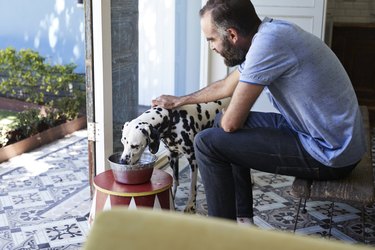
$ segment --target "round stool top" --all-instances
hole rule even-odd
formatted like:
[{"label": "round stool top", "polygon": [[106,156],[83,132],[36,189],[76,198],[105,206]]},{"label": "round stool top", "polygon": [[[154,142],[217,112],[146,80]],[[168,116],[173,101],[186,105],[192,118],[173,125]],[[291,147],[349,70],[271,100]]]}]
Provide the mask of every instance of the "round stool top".
[{"label": "round stool top", "polygon": [[142,184],[129,184],[129,185],[116,182],[113,175],[112,170],[108,170],[94,177],[93,183],[95,188],[100,191],[104,193],[112,195],[130,197],[145,196],[160,193],[168,189],[172,186],[173,180],[172,176],[167,173],[163,171],[158,169],[154,169],[152,176],[150,181]]}]

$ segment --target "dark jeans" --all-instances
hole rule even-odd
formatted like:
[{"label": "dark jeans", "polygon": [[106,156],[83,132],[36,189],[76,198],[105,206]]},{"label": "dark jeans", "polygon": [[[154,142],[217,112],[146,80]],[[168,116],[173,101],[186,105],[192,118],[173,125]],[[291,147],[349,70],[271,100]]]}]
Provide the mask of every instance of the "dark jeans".
[{"label": "dark jeans", "polygon": [[299,177],[308,179],[325,180],[342,178],[351,172],[355,165],[341,168],[334,168],[323,165],[308,154],[303,147],[297,135],[289,126],[281,114],[269,113],[250,112],[244,128],[229,134],[220,128],[218,122],[222,118],[220,113],[216,118],[214,127],[201,131],[195,138],[194,146],[199,169],[205,189],[209,216],[221,217],[235,220],[238,217],[253,217],[252,188],[250,177],[250,168],[266,172]]}]

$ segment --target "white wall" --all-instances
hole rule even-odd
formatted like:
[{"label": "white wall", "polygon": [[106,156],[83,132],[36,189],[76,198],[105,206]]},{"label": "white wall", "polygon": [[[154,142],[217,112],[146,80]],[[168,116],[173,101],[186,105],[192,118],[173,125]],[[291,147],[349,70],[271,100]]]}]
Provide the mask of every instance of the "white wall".
[{"label": "white wall", "polygon": [[84,62],[85,55],[84,38],[85,31],[84,26],[84,9],[81,7],[77,7],[77,0],[0,0],[0,49],[4,49],[10,46],[18,50],[24,48],[30,48],[40,53],[47,61],[53,64],[57,64],[75,63],[77,66],[76,72],[80,73],[84,73],[85,69]]},{"label": "white wall", "polygon": [[200,1],[182,0],[139,0],[139,104],[144,105],[150,105],[152,99],[162,94],[183,95],[199,90],[200,64],[200,23],[199,10],[201,6]]},{"label": "white wall", "polygon": [[175,40],[175,0],[139,0],[139,103],[142,105],[150,105],[152,99],[162,94],[174,94],[174,62]]}]

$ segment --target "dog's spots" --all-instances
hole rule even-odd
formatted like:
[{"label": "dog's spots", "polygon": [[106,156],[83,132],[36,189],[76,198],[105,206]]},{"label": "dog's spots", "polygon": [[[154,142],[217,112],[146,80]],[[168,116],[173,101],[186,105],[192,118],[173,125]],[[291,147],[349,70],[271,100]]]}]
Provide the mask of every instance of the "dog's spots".
[{"label": "dog's spots", "polygon": [[163,131],[167,130],[169,126],[169,122],[170,122],[168,117],[166,115],[164,118],[163,116],[162,122],[158,124],[154,125],[154,128],[159,131]]},{"label": "dog's spots", "polygon": [[199,127],[200,124],[196,122],[195,125],[195,127],[197,130],[200,129],[200,125]]},{"label": "dog's spots", "polygon": [[[194,153],[194,152],[191,147],[183,147],[184,152],[187,154],[189,154]],[[191,157],[190,155],[189,157]]]},{"label": "dog's spots", "polygon": [[186,131],[190,131],[191,127],[190,128],[189,121],[186,119],[184,119],[182,120],[183,124],[183,129]]},{"label": "dog's spots", "polygon": [[180,118],[184,119],[186,118],[188,114],[186,110],[181,110],[173,112],[173,115],[177,122],[178,121],[179,121]]},{"label": "dog's spots", "polygon": [[[193,116],[190,116],[190,121],[189,125],[192,130],[194,134],[197,134],[198,131],[197,130],[195,126],[194,127],[195,123],[195,120]],[[186,130],[189,131],[191,130]]]},{"label": "dog's spots", "polygon": [[182,137],[184,142],[185,146],[193,147],[193,143],[191,139],[190,138],[189,134],[184,131],[182,131],[181,134]]},{"label": "dog's spots", "polygon": [[202,108],[200,104],[197,104],[197,108],[196,106],[197,112],[198,114],[202,113]]},{"label": "dog's spots", "polygon": [[147,122],[139,122],[138,124],[139,126],[144,125],[149,123]]},{"label": "dog's spots", "polygon": [[213,123],[213,120],[212,122],[210,121],[209,120],[206,124],[202,124],[202,130],[204,130],[204,129],[212,127]]},{"label": "dog's spots", "polygon": [[145,129],[144,128],[140,131],[147,137],[149,137],[149,132]]},{"label": "dog's spots", "polygon": [[160,118],[163,118],[163,114],[162,113],[163,109],[161,108],[156,108],[155,113],[159,115]]},{"label": "dog's spots", "polygon": [[[160,107],[154,107],[145,112],[144,111],[145,116],[142,115],[128,127],[129,123],[124,125],[132,134],[131,129],[137,129],[143,131],[140,134],[145,136],[147,141],[147,145],[151,146],[153,139],[150,138],[155,135],[148,135],[154,133],[147,129],[141,130],[147,125],[152,125],[151,131],[154,130],[158,141],[162,140],[170,152],[170,156],[168,159],[173,169],[174,169],[173,177],[178,183],[178,157],[182,152],[186,157],[191,165],[192,180],[189,197],[189,202],[186,208],[189,211],[194,210],[194,204],[196,192],[196,181],[197,167],[193,144],[195,135],[200,131],[213,126],[215,114],[220,112],[223,107],[223,102],[219,101],[206,104],[189,105],[184,108],[184,106],[177,109],[167,110]],[[123,140],[124,145],[134,144],[130,148],[136,150],[135,148],[137,144],[145,146],[138,143],[132,142],[127,142],[125,137]]]},{"label": "dog's spots", "polygon": [[205,114],[207,119],[209,120],[211,118],[210,114],[208,110],[206,110]]}]

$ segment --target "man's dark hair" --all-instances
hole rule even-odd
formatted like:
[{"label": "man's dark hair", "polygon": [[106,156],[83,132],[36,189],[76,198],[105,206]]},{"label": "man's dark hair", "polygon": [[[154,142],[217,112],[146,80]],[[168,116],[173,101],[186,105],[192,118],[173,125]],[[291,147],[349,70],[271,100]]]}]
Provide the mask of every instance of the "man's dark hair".
[{"label": "man's dark hair", "polygon": [[205,6],[201,9],[199,13],[202,18],[206,13],[211,11],[211,17],[213,22],[218,29],[225,30],[229,28],[235,28],[239,34],[243,36],[246,36],[254,32],[261,22],[257,14],[253,5],[250,0],[208,0]]}]

